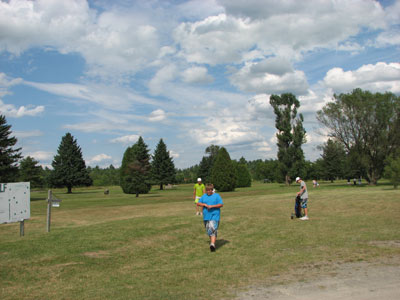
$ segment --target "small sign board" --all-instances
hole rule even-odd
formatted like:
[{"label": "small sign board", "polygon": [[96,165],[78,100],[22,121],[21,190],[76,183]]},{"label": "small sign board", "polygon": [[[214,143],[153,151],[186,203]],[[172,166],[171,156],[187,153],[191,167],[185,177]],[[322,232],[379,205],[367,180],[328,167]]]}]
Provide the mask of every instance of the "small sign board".
[{"label": "small sign board", "polygon": [[19,182],[17,183],[0,183],[0,224],[4,223],[8,223],[19,222],[30,218],[30,182]]}]

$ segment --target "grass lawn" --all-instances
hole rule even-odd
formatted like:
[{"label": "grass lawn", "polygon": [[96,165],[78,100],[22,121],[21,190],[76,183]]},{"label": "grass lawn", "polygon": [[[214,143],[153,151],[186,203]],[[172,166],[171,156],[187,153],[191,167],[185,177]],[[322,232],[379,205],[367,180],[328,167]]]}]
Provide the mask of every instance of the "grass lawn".
[{"label": "grass lawn", "polygon": [[332,183],[322,182],[320,188],[313,188],[309,181],[309,221],[291,220],[290,215],[294,208],[294,195],[299,189],[298,185],[287,187],[277,184],[253,183],[253,187],[238,189],[234,192],[221,193],[224,203],[216,253],[210,253],[201,217],[195,215],[195,209],[192,199],[192,185],[181,185],[174,189],[160,191],[154,188],[148,195],[124,195],[119,187],[110,187],[110,195],[103,195],[104,188],[73,189],[73,194],[67,194],[65,189],[53,191],[56,197],[62,199],[61,207],[52,209],[52,225],[50,234],[46,232],[47,191],[31,191],[31,219],[25,222],[25,237],[19,237],[19,223],[0,225],[0,299],[213,299],[228,298],[237,291],[256,284],[284,283],[299,267],[315,271],[333,263],[364,261],[400,256],[400,247],[383,246],[385,241],[400,241],[400,190],[394,190],[390,185],[366,186],[347,186],[346,182]]}]

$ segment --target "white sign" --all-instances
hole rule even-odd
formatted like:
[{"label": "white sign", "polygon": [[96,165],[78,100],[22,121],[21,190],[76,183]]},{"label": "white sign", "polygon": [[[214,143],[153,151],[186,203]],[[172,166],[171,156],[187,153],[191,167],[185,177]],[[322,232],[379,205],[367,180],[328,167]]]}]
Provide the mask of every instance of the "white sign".
[{"label": "white sign", "polygon": [[18,183],[0,183],[0,224],[5,223],[9,223],[22,221],[30,218],[30,182],[20,182]]}]

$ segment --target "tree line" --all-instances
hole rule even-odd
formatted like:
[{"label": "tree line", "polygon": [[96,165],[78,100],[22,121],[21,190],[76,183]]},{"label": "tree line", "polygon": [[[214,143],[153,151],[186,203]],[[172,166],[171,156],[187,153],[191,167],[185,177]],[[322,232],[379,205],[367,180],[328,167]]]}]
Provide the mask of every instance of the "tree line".
[{"label": "tree line", "polygon": [[133,145],[127,148],[123,156],[121,167],[117,168],[111,165],[107,168],[87,167],[83,159],[81,149],[72,135],[68,133],[63,137],[57,152],[52,162],[52,169],[42,168],[36,160],[29,156],[22,158],[21,148],[15,148],[18,139],[11,136],[11,125],[7,124],[5,116],[0,115],[0,182],[30,181],[32,187],[66,187],[69,193],[76,186],[101,186],[120,185],[125,193],[141,194],[146,193],[156,184],[161,190],[168,184],[195,182],[199,176],[206,182],[211,182],[221,191],[233,190],[237,187],[251,186],[251,180],[262,180],[266,182],[283,182],[289,185],[297,175],[305,179],[328,180],[362,178],[375,185],[385,175],[397,187],[400,180],[400,98],[392,93],[373,93],[356,88],[351,93],[334,95],[332,100],[317,112],[317,120],[327,129],[329,139],[317,148],[322,151],[321,157],[313,162],[305,160],[302,146],[306,141],[306,131],[303,126],[304,116],[297,113],[301,103],[293,94],[271,95],[270,102],[275,114],[275,122],[278,151],[276,159],[247,161],[243,157],[239,160],[231,160],[227,150],[217,145],[211,145],[205,149],[205,154],[197,165],[184,169],[176,169],[165,143],[161,138],[152,156],[142,137]]}]

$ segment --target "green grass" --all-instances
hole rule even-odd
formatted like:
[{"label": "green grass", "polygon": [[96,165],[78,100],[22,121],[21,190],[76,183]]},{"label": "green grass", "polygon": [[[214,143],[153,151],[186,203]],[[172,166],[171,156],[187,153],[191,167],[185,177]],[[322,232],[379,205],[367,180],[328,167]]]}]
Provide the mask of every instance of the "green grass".
[{"label": "green grass", "polygon": [[64,190],[54,190],[54,194],[62,200],[60,208],[52,208],[52,225],[50,234],[46,232],[46,191],[31,191],[31,219],[25,222],[25,237],[19,237],[19,224],[0,224],[0,299],[201,299],[230,297],[235,291],[257,284],[268,284],[286,280],[302,266],[315,270],[330,264],[365,260],[371,261],[400,255],[400,248],[378,245],[374,242],[400,240],[400,192],[388,185],[370,186],[348,186],[343,182],[333,184],[323,182],[319,188],[314,188],[309,182],[309,209],[310,221],[290,220],[289,216],[293,210],[295,193],[299,190],[298,186],[287,187],[277,184],[266,184],[254,183],[252,188],[238,189],[234,192],[221,194],[224,203],[216,253],[210,253],[201,218],[194,215],[195,210],[192,198],[192,185],[180,185],[176,189],[160,191],[154,188],[148,195],[124,195],[118,187],[110,187],[110,195],[104,195],[103,188],[74,189],[72,194],[66,194]]}]

